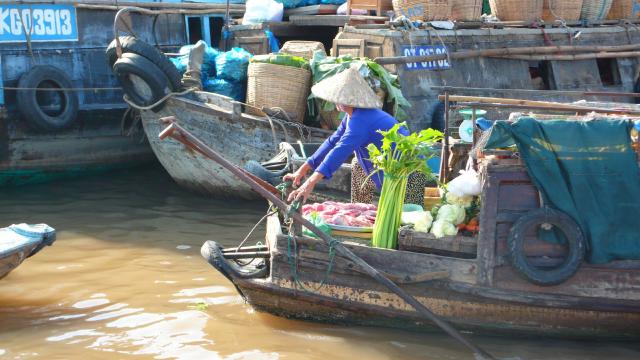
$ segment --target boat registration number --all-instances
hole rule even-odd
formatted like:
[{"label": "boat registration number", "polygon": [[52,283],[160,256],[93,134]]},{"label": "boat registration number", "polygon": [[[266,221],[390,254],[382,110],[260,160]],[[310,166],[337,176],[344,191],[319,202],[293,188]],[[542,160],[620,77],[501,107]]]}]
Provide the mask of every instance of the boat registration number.
[{"label": "boat registration number", "polygon": [[[443,55],[447,54],[447,48],[443,45],[415,45],[413,46],[402,46],[402,52],[403,56],[424,56]],[[449,62],[446,58],[441,60],[409,63],[405,64],[405,69],[410,70],[435,70],[448,69],[451,67]]]},{"label": "boat registration number", "polygon": [[27,40],[26,34],[30,34],[30,40],[35,42],[50,41],[78,41],[78,35],[75,9],[72,5],[58,4],[0,5],[0,42],[23,42]]}]

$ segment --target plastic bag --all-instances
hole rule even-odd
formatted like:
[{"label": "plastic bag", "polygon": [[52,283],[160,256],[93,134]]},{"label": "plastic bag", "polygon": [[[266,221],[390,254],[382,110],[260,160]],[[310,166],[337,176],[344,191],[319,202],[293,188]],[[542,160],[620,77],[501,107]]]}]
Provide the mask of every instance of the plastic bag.
[{"label": "plastic bag", "polygon": [[247,70],[249,61],[252,55],[242,48],[232,48],[231,50],[217,55],[216,62],[217,77],[231,81],[241,81],[247,79]]},{"label": "plastic bag", "polygon": [[[309,215],[304,217],[308,220],[325,234],[331,234],[331,228],[322,218],[318,213],[314,211],[309,214]],[[316,238],[319,237],[309,229],[303,227],[303,235],[304,235]]]},{"label": "plastic bag", "polygon": [[212,92],[233,98],[235,100],[239,101],[244,102],[246,93],[245,84],[242,82],[231,82],[227,80],[218,78],[209,79],[204,82],[203,89],[208,92]]},{"label": "plastic bag", "polygon": [[481,187],[480,180],[478,173],[472,169],[467,170],[461,170],[459,176],[450,181],[447,185],[447,191],[459,197],[470,196],[475,196],[480,195],[481,191]]},{"label": "plastic bag", "polygon": [[[216,76],[215,64],[216,58],[220,52],[216,49],[205,44],[205,50],[201,67],[202,81],[204,86],[204,84],[208,78],[212,78]],[[186,72],[191,50],[195,45],[185,45],[180,48],[179,53],[181,56],[170,59],[179,71],[183,74]],[[203,42],[200,39],[198,43]]]},{"label": "plastic bag", "polygon": [[259,24],[265,22],[281,22],[283,17],[283,4],[272,0],[247,0],[245,13],[242,22],[243,25]]},{"label": "plastic bag", "polygon": [[305,1],[303,0],[275,0],[278,1],[280,3],[282,3],[285,9],[290,9],[299,7],[304,6]]},{"label": "plastic bag", "polygon": [[[336,12],[337,15],[346,15],[347,11],[347,3],[346,1],[343,3],[341,2],[342,5],[339,6]],[[351,11],[351,15],[367,15],[368,10],[356,9],[352,9]]]}]

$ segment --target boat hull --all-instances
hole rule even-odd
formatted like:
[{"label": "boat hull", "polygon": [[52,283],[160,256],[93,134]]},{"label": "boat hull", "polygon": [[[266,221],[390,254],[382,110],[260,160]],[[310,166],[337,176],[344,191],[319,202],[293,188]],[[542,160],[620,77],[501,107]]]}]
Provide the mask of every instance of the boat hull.
[{"label": "boat hull", "polygon": [[34,131],[22,122],[17,115],[6,115],[4,125],[0,130],[0,186],[15,186],[46,182],[54,180],[104,172],[153,163],[154,157],[141,129],[130,136],[123,136],[121,129],[121,120],[125,109],[103,109],[91,111],[80,111],[78,118],[78,126],[53,133],[45,133]]},{"label": "boat hull", "polygon": [[[330,132],[284,123],[274,123],[273,128],[266,119],[246,114],[240,112],[239,105],[228,98],[212,93],[199,92],[189,97],[177,97],[169,99],[160,112],[142,111],[142,116],[144,128],[155,155],[166,170],[179,185],[194,191],[217,197],[237,197],[251,199],[259,196],[231,173],[214,162],[199,155],[185,150],[184,146],[174,139],[159,140],[158,135],[166,126],[159,120],[164,117],[174,116],[179,124],[229,161],[241,167],[251,160],[260,162],[268,160],[276,154],[278,144],[285,141],[294,144],[298,141],[317,143],[322,142]],[[343,175],[333,182],[349,182]]]}]

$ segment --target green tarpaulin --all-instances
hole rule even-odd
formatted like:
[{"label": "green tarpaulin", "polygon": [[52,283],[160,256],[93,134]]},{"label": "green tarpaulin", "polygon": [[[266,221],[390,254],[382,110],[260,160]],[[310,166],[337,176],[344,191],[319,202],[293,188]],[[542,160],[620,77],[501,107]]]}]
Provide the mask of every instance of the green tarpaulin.
[{"label": "green tarpaulin", "polygon": [[580,225],[588,243],[587,260],[592,263],[604,263],[618,259],[640,259],[640,171],[635,153],[631,146],[630,131],[633,125],[631,121],[619,119],[601,119],[586,121],[571,121],[561,120],[539,121],[526,116],[513,123],[502,121],[496,122],[485,148],[498,148],[516,145],[533,182],[540,191],[546,204],[568,214]]}]

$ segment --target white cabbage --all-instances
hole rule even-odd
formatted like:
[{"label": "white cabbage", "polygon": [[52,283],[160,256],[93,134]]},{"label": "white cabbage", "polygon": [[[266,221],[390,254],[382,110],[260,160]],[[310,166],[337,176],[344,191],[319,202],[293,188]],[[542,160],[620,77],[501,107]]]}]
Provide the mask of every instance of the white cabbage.
[{"label": "white cabbage", "polygon": [[403,212],[401,216],[401,224],[413,224],[416,231],[423,232],[428,232],[431,226],[433,220],[432,216],[430,212],[420,211],[415,211],[411,212]]},{"label": "white cabbage", "polygon": [[466,214],[465,209],[460,205],[449,204],[445,204],[440,207],[436,216],[436,220],[441,220],[457,225],[465,221]]},{"label": "white cabbage", "polygon": [[466,195],[464,196],[459,196],[453,193],[449,192],[447,192],[445,198],[446,196],[446,201],[448,204],[459,205],[465,208],[470,208],[473,202],[474,198],[475,197]]},{"label": "white cabbage", "polygon": [[457,235],[457,229],[455,225],[451,223],[444,220],[436,220],[433,224],[431,229],[431,233],[437,238],[441,238],[445,236],[452,236]]}]

